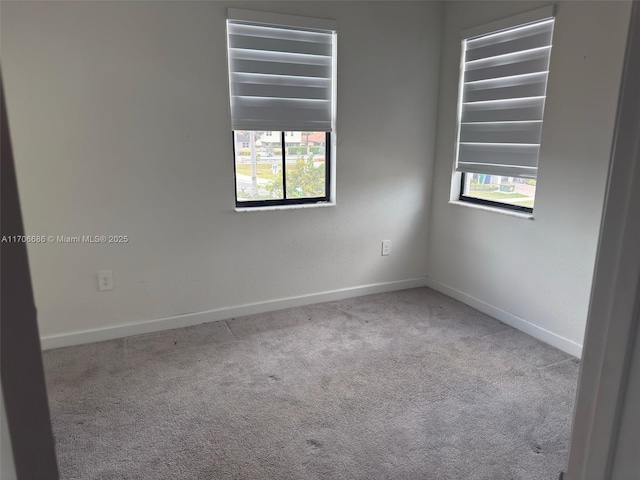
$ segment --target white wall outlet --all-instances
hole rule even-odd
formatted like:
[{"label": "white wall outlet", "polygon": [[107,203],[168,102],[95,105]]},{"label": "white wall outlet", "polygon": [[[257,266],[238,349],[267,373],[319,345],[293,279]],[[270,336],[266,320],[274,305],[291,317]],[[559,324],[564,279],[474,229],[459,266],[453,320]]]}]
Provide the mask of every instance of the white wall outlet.
[{"label": "white wall outlet", "polygon": [[112,271],[108,270],[98,271],[98,283],[99,291],[112,290],[114,286],[113,281],[113,275]]},{"label": "white wall outlet", "polygon": [[391,241],[389,240],[384,240],[382,243],[382,249],[381,254],[382,256],[386,256],[390,255],[391,247]]}]

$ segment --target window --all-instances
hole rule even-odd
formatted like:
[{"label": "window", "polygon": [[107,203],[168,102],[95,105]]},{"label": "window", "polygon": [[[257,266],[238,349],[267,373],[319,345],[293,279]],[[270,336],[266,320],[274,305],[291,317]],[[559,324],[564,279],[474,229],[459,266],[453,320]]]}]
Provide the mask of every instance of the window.
[{"label": "window", "polygon": [[[330,201],[331,167],[335,117],[336,65],[336,23],[329,20],[228,9],[227,29],[231,117],[233,136],[237,207],[253,207],[326,202]],[[322,137],[323,146],[315,145],[312,139]]]},{"label": "window", "polygon": [[463,56],[461,77],[456,171],[461,172],[460,200],[528,212],[533,212],[542,126],[554,22],[554,7],[545,7],[540,9],[463,32],[462,47]]}]

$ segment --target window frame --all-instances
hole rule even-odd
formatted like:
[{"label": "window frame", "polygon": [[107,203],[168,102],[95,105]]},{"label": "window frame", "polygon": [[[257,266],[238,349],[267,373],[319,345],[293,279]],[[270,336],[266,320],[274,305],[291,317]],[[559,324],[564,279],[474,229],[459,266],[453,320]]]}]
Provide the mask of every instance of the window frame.
[{"label": "window frame", "polygon": [[[460,183],[457,198],[459,202],[523,213],[533,214],[533,207],[524,206],[469,196],[465,192],[467,175],[474,175],[473,171],[458,170],[457,162],[460,154],[462,122],[462,111],[464,96],[464,83],[466,62],[465,57],[465,42],[471,40],[503,31],[517,28],[543,21],[548,18],[552,18],[555,22],[556,12],[556,5],[549,5],[531,11],[467,29],[461,33],[461,57],[459,75],[459,85],[457,111],[455,155],[455,162],[454,175],[459,174]],[[545,88],[545,101],[547,96],[548,77],[550,69],[548,67]],[[531,178],[514,175],[506,175],[515,178]],[[542,126],[544,124],[544,106],[543,108]],[[498,173],[492,175],[506,176]],[[455,194],[452,190],[452,201]],[[534,179],[537,181],[537,171]]]},{"label": "window frame", "polygon": [[[336,114],[337,92],[337,41],[338,23],[334,20],[294,15],[227,8],[227,65],[229,76],[229,89],[231,104],[232,141],[234,168],[234,194],[236,210],[292,206],[335,205],[335,197]],[[268,135],[269,141],[279,138],[282,152],[279,162],[282,173],[282,198],[274,199],[238,200],[238,185],[236,131],[271,131],[274,135]],[[232,68],[232,62],[246,59],[253,61],[252,57],[238,57],[230,54],[232,49],[251,49],[262,52],[262,47],[246,41],[238,42],[230,37],[229,24],[262,28],[275,28],[298,31],[302,38],[295,38],[301,45],[285,46],[276,45],[277,49],[265,48],[265,51],[299,55],[317,55],[331,61],[318,63],[301,61],[302,69],[296,70],[286,68],[282,71],[277,68],[257,71]],[[324,191],[322,196],[299,198],[287,198],[287,141],[292,141],[304,131],[325,133],[324,150]],[[325,97],[319,97],[317,92],[309,92],[311,96],[306,97],[306,92],[293,92],[301,95],[272,95],[270,91],[260,92],[260,88],[253,87],[242,93],[235,89],[238,83],[231,80],[234,73],[268,75],[282,75],[300,78],[309,78],[313,88],[321,87],[329,94]],[[295,99],[328,102],[328,108],[318,109],[319,114],[311,117],[300,113],[300,107],[289,106],[276,103],[275,111],[265,118],[240,115],[236,116],[234,109],[234,99],[252,97],[256,98],[285,99],[287,103]],[[291,88],[310,87],[294,80]],[[235,27],[232,35],[246,35]],[[308,39],[309,43],[301,46],[309,35],[317,39]],[[268,85],[279,85],[266,81],[256,85]],[[330,36],[329,40],[322,40],[322,36]],[[287,37],[273,36],[289,41]],[[272,66],[282,62],[276,59]],[[322,68],[329,68],[328,72],[322,72]],[[257,105],[246,102],[253,107]]]},{"label": "window frame", "polygon": [[330,203],[331,195],[331,142],[332,132],[325,132],[325,196],[317,197],[291,198],[287,198],[286,187],[286,160],[285,131],[280,131],[281,149],[280,167],[282,168],[283,198],[279,199],[247,200],[238,200],[236,160],[235,131],[232,130],[233,159],[234,171],[234,191],[236,208],[250,208],[280,206]]}]

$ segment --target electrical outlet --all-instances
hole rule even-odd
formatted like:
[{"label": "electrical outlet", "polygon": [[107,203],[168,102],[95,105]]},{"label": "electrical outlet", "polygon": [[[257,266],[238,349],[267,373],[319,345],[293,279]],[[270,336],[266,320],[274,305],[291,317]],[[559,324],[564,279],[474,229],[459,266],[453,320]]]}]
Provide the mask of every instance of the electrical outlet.
[{"label": "electrical outlet", "polygon": [[391,247],[391,241],[389,240],[384,240],[382,243],[382,249],[381,254],[382,256],[386,256],[390,255]]},{"label": "electrical outlet", "polygon": [[98,271],[98,286],[100,291],[112,290],[114,286],[113,277],[112,271],[108,270]]}]

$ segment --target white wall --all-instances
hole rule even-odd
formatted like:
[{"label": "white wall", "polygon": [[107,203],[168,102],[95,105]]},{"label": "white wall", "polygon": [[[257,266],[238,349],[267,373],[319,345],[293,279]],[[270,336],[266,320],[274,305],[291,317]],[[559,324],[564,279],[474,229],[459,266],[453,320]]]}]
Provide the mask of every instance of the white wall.
[{"label": "white wall", "polygon": [[640,107],[640,30],[640,3],[634,2],[616,122],[615,137],[594,274],[594,279],[585,336],[585,349],[582,361],[566,473],[567,480],[611,479],[616,480],[637,479],[640,473],[640,334],[640,217]]},{"label": "white wall", "polygon": [[538,183],[533,221],[449,203],[454,155],[458,78],[460,58],[460,30],[540,7],[544,2],[447,2],[445,9],[436,156],[428,256],[428,274],[431,284],[571,353],[579,355],[583,339],[611,148],[614,123],[630,9],[629,2],[560,2],[557,9],[539,166]]},{"label": "white wall", "polygon": [[[129,235],[127,245],[28,245],[40,330],[48,346],[135,333],[135,329],[107,331],[71,338],[68,334],[227,308],[220,316],[239,312],[234,307],[258,303],[254,309],[270,308],[262,302],[352,288],[344,295],[367,291],[356,287],[382,283],[381,289],[399,287],[425,275],[431,173],[433,166],[442,9],[440,3],[332,2],[234,3],[236,7],[338,19],[338,134],[336,207],[284,211],[235,213],[225,43],[226,2],[179,2],[2,2],[2,56],[6,95],[26,232],[32,235]],[[98,293],[96,273],[102,269],[113,269],[115,290]],[[165,326],[213,319],[215,315],[181,317]],[[380,257],[381,240],[393,240],[393,255]]]}]

